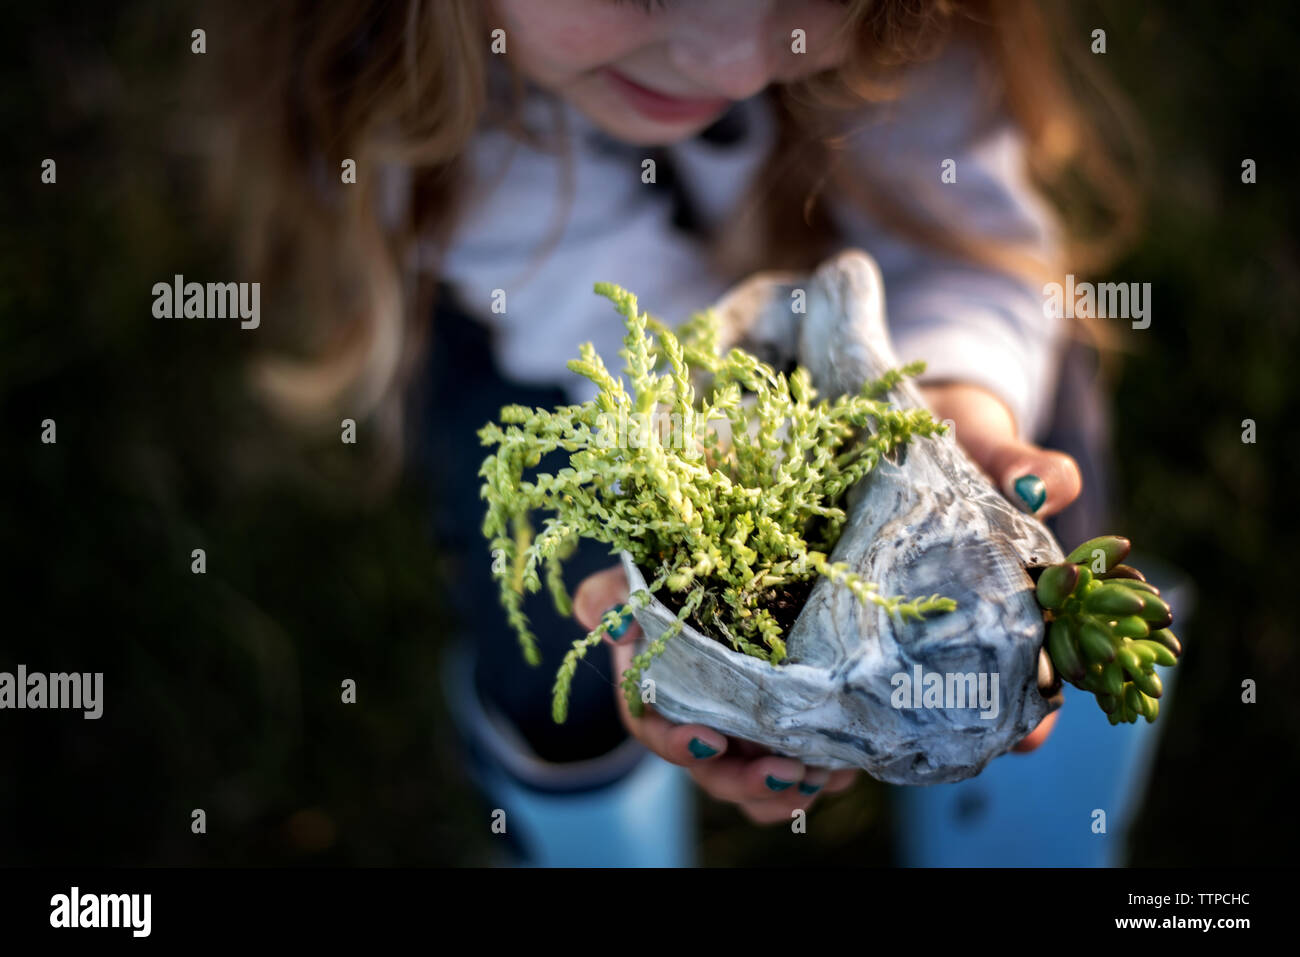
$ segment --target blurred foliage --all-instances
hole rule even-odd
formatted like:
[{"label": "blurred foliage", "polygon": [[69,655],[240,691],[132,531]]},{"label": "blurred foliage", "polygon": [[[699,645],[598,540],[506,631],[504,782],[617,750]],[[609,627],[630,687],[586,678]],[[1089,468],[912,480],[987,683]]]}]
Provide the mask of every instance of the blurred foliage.
[{"label": "blurred foliage", "polygon": [[[0,863],[465,863],[486,859],[487,819],[459,769],[439,700],[436,667],[446,621],[438,600],[439,564],[418,472],[384,501],[363,493],[366,447],[288,437],[247,397],[241,375],[249,338],[234,325],[153,320],[149,287],[176,272],[220,277],[228,253],[198,227],[193,166],[167,152],[167,117],[185,113],[176,76],[197,66],[188,51],[191,7],[154,0],[122,4],[58,3],[9,10],[0,89],[8,141],[0,206],[0,521],[7,547],[0,667],[106,672],[106,716],[92,723],[71,712],[6,713],[0,721]],[[1207,1],[1075,4],[1075,21],[1108,29],[1105,67],[1134,106],[1150,138],[1152,174],[1145,239],[1105,278],[1153,283],[1153,326],[1132,336],[1115,390],[1121,531],[1196,576],[1200,595],[1179,680],[1133,851],[1137,865],[1283,863],[1297,832],[1280,773],[1297,768],[1296,648],[1283,608],[1297,527],[1283,498],[1297,472],[1291,363],[1298,350],[1297,194],[1281,127],[1300,114],[1294,45],[1300,13],[1286,0],[1228,8]],[[888,863],[891,852],[887,789],[866,780],[818,805],[808,836],[750,828],[735,810],[707,801],[703,852],[706,863]],[[40,159],[58,158],[58,186],[39,184]],[[58,420],[58,445],[39,443],[41,419]],[[1258,705],[1240,704],[1242,679],[1260,682]],[[207,549],[208,575],[190,574],[191,549]],[[1240,183],[1242,158],[1258,161],[1259,184]],[[190,811],[207,810],[208,835],[190,834]],[[358,681],[358,704],[340,704],[342,679]],[[1243,418],[1257,422],[1257,444],[1240,442]]]},{"label": "blurred foliage", "polygon": [[[1148,128],[1154,164],[1146,240],[1111,271],[1115,278],[1152,282],[1152,328],[1132,335],[1137,352],[1126,360],[1116,393],[1116,455],[1124,532],[1193,574],[1199,593],[1176,693],[1132,851],[1134,865],[1285,863],[1300,836],[1279,775],[1300,768],[1300,710],[1290,689],[1298,671],[1294,631],[1282,607],[1290,588],[1285,560],[1300,544],[1294,512],[1283,500],[1300,472],[1300,434],[1293,431],[1299,391],[1290,365],[1300,348],[1300,251],[1294,231],[1300,207],[1288,138],[1278,130],[1300,112],[1300,85],[1293,48],[1300,31],[1300,8],[1288,3],[1253,4],[1232,11],[1210,1],[1159,5],[1108,3],[1111,68]],[[1244,679],[1258,682],[1258,704],[1241,703]],[[1244,158],[1257,161],[1258,183],[1241,183]],[[1244,419],[1257,423],[1256,444],[1242,442]]]},{"label": "blurred foliage", "polygon": [[[4,451],[0,493],[9,556],[0,669],[104,671],[105,711],[97,722],[69,712],[7,712],[0,724],[0,862],[461,864],[479,858],[488,831],[461,832],[473,808],[445,733],[436,680],[442,617],[422,486],[413,481],[380,503],[363,491],[367,452],[364,427],[357,445],[290,438],[250,399],[241,377],[249,335],[232,322],[154,320],[150,287],[174,274],[228,276],[228,253],[198,228],[195,169],[165,147],[177,87],[159,80],[194,66],[188,40],[193,18],[169,2],[126,5],[84,4],[65,17],[32,7],[11,14],[8,37],[28,40],[31,57],[7,56],[1,95],[19,169],[7,175],[0,252],[0,372]],[[58,158],[58,185],[43,187],[31,173],[46,155]],[[56,419],[58,444],[39,443],[39,422]],[[207,575],[190,573],[193,548],[206,549]],[[190,833],[193,808],[206,810],[208,834]],[[357,704],[341,703],[342,681],[357,682]]]}]

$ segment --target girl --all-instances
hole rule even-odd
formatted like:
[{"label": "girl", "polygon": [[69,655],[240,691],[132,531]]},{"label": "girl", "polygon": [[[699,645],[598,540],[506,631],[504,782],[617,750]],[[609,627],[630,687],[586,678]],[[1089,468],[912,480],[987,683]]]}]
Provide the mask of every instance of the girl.
[{"label": "girl", "polygon": [[[1072,172],[1109,182],[1096,198],[1126,204],[1121,179],[1082,144],[1086,133],[1048,56],[1048,35],[1033,5],[1017,0],[372,0],[322,5],[303,1],[255,17],[224,88],[235,100],[222,170],[259,170],[251,183],[218,182],[220,196],[241,214],[249,266],[283,303],[269,333],[300,357],[269,356],[257,366],[257,382],[284,412],[318,423],[368,416],[389,449],[420,448],[435,475],[438,547],[449,555],[450,600],[473,649],[449,663],[446,679],[470,769],[524,832],[520,853],[536,861],[672,863],[687,859],[680,765],[708,795],[736,804],[754,822],[784,822],[823,793],[847,787],[853,773],[811,768],[700,726],[675,726],[652,712],[633,720],[610,685],[629,660],[634,624],[577,684],[567,725],[549,720],[550,683],[559,654],[627,592],[608,555],[579,553],[574,622],[558,620],[542,601],[527,607],[543,647],[543,667],[527,668],[498,609],[479,523],[476,430],[509,401],[544,406],[587,398],[563,364],[588,339],[609,362],[621,346],[620,318],[590,290],[599,279],[623,284],[660,318],[677,323],[755,269],[808,269],[842,246],[860,246],[877,258],[885,280],[891,331],[899,358],[927,360],[922,392],[973,458],[1025,511],[1051,517],[1080,496],[1082,478],[1074,457],[1044,448],[1067,329],[1043,310],[1042,283],[1084,263],[1035,187]],[[632,827],[599,817],[619,788],[647,799],[641,807],[678,808],[675,820]],[[1052,714],[1019,747],[1035,749],[1051,730]],[[584,857],[560,850],[579,821]],[[393,474],[395,454],[376,464],[380,479]],[[425,412],[412,423],[413,396]]]}]

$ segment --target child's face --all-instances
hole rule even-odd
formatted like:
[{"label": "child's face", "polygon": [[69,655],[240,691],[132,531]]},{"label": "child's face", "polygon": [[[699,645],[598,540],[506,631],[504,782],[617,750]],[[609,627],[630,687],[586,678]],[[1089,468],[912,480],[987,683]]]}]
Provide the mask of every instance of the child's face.
[{"label": "child's face", "polygon": [[628,143],[658,146],[691,137],[715,121],[733,101],[748,98],[773,82],[789,82],[831,68],[841,61],[845,48],[832,40],[847,11],[841,0],[522,0],[493,0],[495,19],[489,26],[505,28],[508,53],[528,79],[566,99],[606,132]]}]

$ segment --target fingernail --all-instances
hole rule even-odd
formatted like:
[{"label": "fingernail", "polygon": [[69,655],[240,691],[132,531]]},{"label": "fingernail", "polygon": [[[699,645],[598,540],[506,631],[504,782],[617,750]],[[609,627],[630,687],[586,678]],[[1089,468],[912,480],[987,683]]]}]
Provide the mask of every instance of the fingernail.
[{"label": "fingernail", "polygon": [[798,786],[798,790],[805,795],[811,795],[817,793],[822,788],[821,784],[812,785],[805,782],[800,782]]},{"label": "fingernail", "polygon": [[[622,615],[620,623],[616,626],[608,630],[609,636],[614,639],[620,638],[624,635],[634,619],[629,610]],[[611,612],[615,612],[623,606],[612,606],[604,612],[606,616]]]},{"label": "fingernail", "polygon": [[703,759],[711,757],[719,753],[718,750],[710,746],[698,738],[692,738],[688,746],[692,756],[698,759]]},{"label": "fingernail", "polygon": [[770,790],[778,792],[786,790],[794,784],[794,782],[786,781],[777,778],[771,775],[767,775],[765,783]]},{"label": "fingernail", "polygon": [[1043,482],[1037,475],[1027,474],[1016,479],[1013,483],[1014,492],[1023,504],[1022,509],[1032,515],[1038,511],[1044,503],[1046,498],[1046,488]]}]

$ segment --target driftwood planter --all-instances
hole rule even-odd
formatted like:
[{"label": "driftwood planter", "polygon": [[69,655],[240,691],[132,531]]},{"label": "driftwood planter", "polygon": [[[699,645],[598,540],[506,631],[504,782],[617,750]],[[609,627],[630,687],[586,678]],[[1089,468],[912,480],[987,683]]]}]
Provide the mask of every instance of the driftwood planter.
[{"label": "driftwood planter", "polygon": [[[643,675],[654,681],[654,707],[674,722],[700,723],[823,768],[861,767],[880,780],[901,784],[948,782],[970,777],[1029,733],[1052,708],[1037,687],[1044,624],[1026,567],[1060,562],[1063,552],[1044,525],[1012,507],[950,437],[912,440],[895,462],[884,461],[848,495],[849,521],[831,557],[878,585],[881,595],[945,595],[956,600],[958,610],[918,622],[896,621],[875,605],[862,605],[847,589],[819,579],[787,638],[789,662],[776,666],[733,650],[687,625]],[[820,396],[833,398],[899,365],[887,336],[880,276],[871,257],[853,250],[825,263],[811,276],[757,275],[738,287],[716,306],[730,337],[722,346],[740,345],[769,360],[795,359],[809,369]],[[657,599],[635,615],[642,630],[638,653],[674,620],[674,613]],[[887,397],[899,407],[923,406],[917,390],[906,381]],[[624,552],[624,565],[631,589],[645,588],[643,573]],[[806,292],[807,314],[794,314],[790,307],[796,288]]]}]

